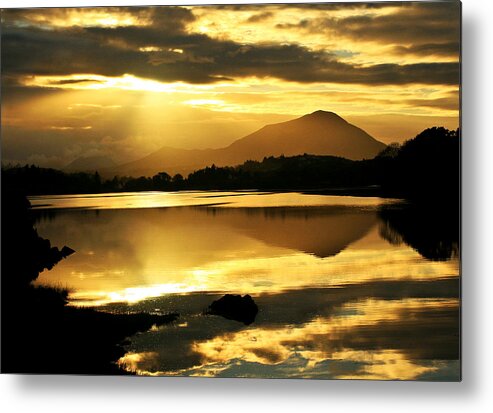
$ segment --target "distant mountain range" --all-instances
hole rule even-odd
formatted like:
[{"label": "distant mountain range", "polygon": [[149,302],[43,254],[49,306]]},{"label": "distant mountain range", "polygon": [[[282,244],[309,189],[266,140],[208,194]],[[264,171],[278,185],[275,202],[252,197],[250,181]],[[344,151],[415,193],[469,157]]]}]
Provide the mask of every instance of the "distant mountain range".
[{"label": "distant mountain range", "polygon": [[292,156],[306,153],[316,155],[329,155],[342,157],[353,160],[371,159],[384,149],[387,145],[377,140],[361,129],[351,124],[333,112],[328,112],[320,110],[290,121],[268,125],[234,142],[225,148],[196,150],[179,149],[170,147],[163,147],[143,158],[117,166],[110,166],[99,170],[103,176],[151,176],[163,171],[172,174],[180,173],[185,175],[198,169],[214,164],[218,166],[234,166],[242,163],[247,160],[261,160],[267,156]]},{"label": "distant mountain range", "polygon": [[105,156],[92,156],[88,157],[80,157],[76,159],[62,169],[67,172],[93,172],[98,170],[112,168],[118,165],[111,159]]}]

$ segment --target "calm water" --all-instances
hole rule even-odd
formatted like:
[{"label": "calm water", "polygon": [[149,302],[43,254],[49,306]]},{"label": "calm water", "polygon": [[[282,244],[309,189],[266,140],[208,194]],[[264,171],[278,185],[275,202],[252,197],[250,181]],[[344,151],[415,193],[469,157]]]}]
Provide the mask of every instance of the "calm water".
[{"label": "calm water", "polygon": [[[455,380],[459,379],[459,291],[458,218],[452,213],[432,207],[418,208],[390,199],[311,195],[295,193],[223,192],[195,192],[161,193],[142,193],[32,197],[31,202],[36,210],[38,232],[58,246],[69,245],[76,253],[39,277],[38,283],[69,287],[71,304],[95,306],[111,312],[146,311],[156,313],[179,312],[178,321],[132,337],[120,365],[144,375],[185,375],[231,377],[262,377]],[[260,309],[255,321],[250,325],[203,313],[210,303],[227,293],[251,295]]]}]

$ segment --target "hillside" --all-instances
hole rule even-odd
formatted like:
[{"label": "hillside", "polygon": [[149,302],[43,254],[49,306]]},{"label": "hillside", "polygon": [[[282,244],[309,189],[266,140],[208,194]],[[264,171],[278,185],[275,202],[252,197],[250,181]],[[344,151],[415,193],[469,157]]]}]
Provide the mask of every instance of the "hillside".
[{"label": "hillside", "polygon": [[335,113],[322,111],[317,111],[290,121],[265,126],[259,130],[236,141],[227,147],[218,149],[189,150],[165,147],[141,159],[112,168],[107,168],[101,171],[105,176],[117,175],[142,176],[150,176],[164,170],[172,174],[178,173],[185,174],[212,164],[219,166],[235,165],[240,164],[247,160],[260,160],[267,156],[292,156],[307,153],[315,155],[330,155],[355,160],[374,158],[386,145],[378,141],[361,129],[349,123]]},{"label": "hillside", "polygon": [[67,172],[94,172],[103,168],[110,168],[118,166],[113,160],[107,157],[103,156],[92,156],[90,157],[81,157],[77,158],[63,168]]}]

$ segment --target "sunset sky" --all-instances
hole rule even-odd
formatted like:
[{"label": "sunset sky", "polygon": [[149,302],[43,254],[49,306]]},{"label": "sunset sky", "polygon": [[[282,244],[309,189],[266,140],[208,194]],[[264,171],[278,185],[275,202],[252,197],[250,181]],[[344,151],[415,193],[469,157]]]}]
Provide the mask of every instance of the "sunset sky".
[{"label": "sunset sky", "polygon": [[459,94],[460,6],[458,2],[422,3],[350,3],[282,5],[190,6],[96,8],[2,9],[1,67],[2,73],[2,162],[26,162],[61,168],[80,156],[105,156],[117,163],[136,159],[164,146],[187,148],[215,148],[224,146],[264,125],[294,118],[320,109],[335,112],[385,143],[409,139],[426,127],[443,126],[456,129],[459,123]]}]

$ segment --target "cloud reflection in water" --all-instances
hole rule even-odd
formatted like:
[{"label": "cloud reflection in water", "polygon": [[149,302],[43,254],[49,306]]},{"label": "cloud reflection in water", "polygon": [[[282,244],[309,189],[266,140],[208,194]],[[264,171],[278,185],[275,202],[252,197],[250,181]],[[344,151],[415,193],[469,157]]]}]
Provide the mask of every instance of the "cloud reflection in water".
[{"label": "cloud reflection in water", "polygon": [[[304,195],[290,195],[295,207],[277,207],[262,194],[218,194],[213,198],[187,193],[173,195],[181,207],[90,210],[73,209],[41,212],[37,225],[40,234],[59,244],[72,246],[78,253],[40,277],[39,282],[67,285],[75,290],[71,297],[73,304],[100,305],[109,311],[178,311],[181,315],[178,324],[161,327],[132,338],[127,353],[119,362],[128,369],[146,375],[189,375],[235,377],[276,377],[455,380],[459,379],[459,288],[458,233],[454,228],[454,215],[427,208],[417,210],[411,206],[380,205],[353,197],[337,197],[331,205],[331,197],[317,197],[313,206]],[[237,322],[203,314],[208,305],[225,293],[251,294],[260,309],[255,323],[247,327]],[[209,198],[223,205],[202,207],[195,204]],[[253,208],[260,198],[270,207]],[[195,206],[185,206],[191,196]],[[220,201],[234,202],[234,208]]]}]

